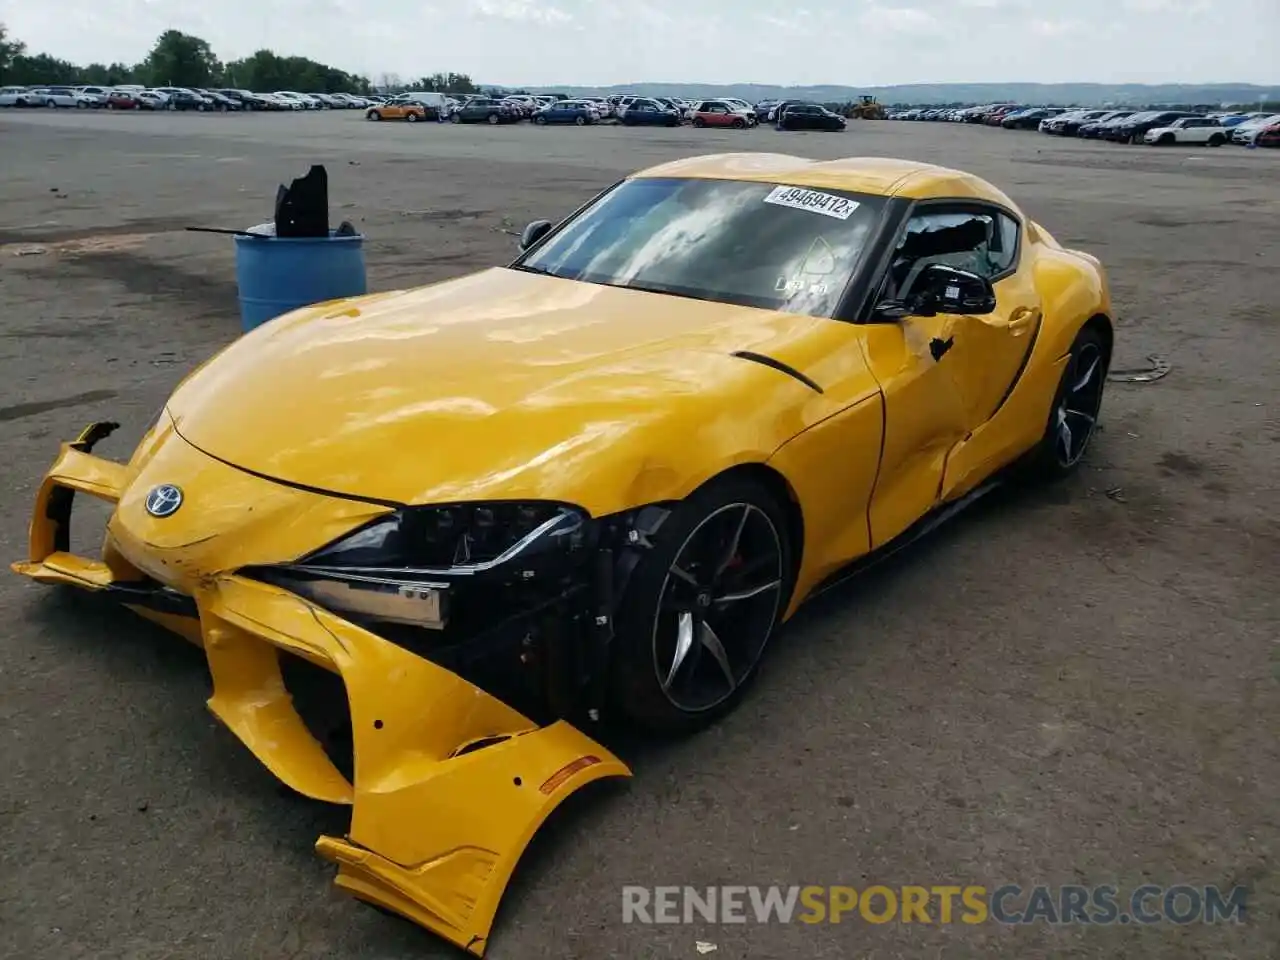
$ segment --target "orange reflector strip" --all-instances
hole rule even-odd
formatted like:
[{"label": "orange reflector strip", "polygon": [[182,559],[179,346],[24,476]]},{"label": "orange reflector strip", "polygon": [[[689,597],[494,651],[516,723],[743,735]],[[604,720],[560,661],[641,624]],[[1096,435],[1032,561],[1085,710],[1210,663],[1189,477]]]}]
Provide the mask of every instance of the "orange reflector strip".
[{"label": "orange reflector strip", "polygon": [[600,758],[592,755],[586,755],[571,762],[550,776],[540,787],[540,792],[549,795],[561,786],[576,773],[590,766],[601,763]]}]

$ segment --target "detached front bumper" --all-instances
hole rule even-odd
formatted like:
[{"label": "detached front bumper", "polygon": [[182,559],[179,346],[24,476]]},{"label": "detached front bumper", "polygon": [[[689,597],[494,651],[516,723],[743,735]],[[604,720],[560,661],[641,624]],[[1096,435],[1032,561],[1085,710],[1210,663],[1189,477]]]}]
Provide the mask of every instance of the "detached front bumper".
[{"label": "detached front bumper", "polygon": [[[138,496],[139,469],[92,456],[92,445],[106,432],[97,424],[66,445],[41,485],[31,523],[28,560],[12,564],[15,571],[40,582],[67,585],[107,594],[202,646],[214,684],[208,707],[281,781],[306,796],[353,807],[347,836],[318,838],[316,852],[338,866],[336,885],[355,896],[405,916],[476,955],[482,956],[500,899],[519,858],[538,827],[571,792],[604,777],[630,777],[630,770],[607,750],[564,720],[542,727],[454,673],[282,588],[228,572],[177,572],[168,586],[143,573],[138,542],[126,545],[109,534],[100,561],[71,554],[68,534],[73,497],[78,491],[113,503]],[[297,713],[282,678],[279,655],[283,650],[341,676],[350,706],[354,754],[354,783],[340,773]]]}]

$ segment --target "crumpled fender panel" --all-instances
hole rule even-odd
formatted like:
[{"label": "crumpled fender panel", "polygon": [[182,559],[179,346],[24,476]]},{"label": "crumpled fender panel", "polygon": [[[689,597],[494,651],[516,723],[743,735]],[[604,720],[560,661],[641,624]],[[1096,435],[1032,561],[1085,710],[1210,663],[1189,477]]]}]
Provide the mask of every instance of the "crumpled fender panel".
[{"label": "crumpled fender panel", "polygon": [[[202,643],[213,680],[209,709],[283,782],[304,795],[353,807],[348,836],[318,838],[316,852],[339,867],[335,884],[352,895],[405,916],[476,955],[482,955],[502,895],[522,853],[541,823],[573,792],[601,778],[631,776],[625,763],[565,721],[542,727],[456,675],[282,589],[229,573],[202,579],[193,590],[197,619],[145,608],[138,611]],[[12,564],[15,571],[36,580],[114,594],[129,606],[139,576],[109,545],[103,560],[85,559],[60,548],[59,529],[70,517],[66,492],[79,491],[117,502],[134,478],[129,468],[94,457],[79,441],[67,444],[39,490],[30,532],[28,561]],[[281,649],[337,673],[344,682],[350,706],[354,748],[354,784],[346,781],[298,715],[279,672]]]}]

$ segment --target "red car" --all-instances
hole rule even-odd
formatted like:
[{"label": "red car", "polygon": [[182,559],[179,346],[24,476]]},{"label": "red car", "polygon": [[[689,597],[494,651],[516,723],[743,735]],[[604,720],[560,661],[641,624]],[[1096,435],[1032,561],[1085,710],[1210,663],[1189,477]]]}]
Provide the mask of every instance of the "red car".
[{"label": "red car", "polygon": [[1266,127],[1258,133],[1255,142],[1258,147],[1280,147],[1280,122]]},{"label": "red car", "polygon": [[139,109],[140,105],[139,101],[132,93],[125,91],[113,91],[107,96],[105,104],[106,109],[113,110],[122,110]]},{"label": "red car", "polygon": [[696,127],[721,127],[744,128],[752,124],[755,119],[754,114],[743,108],[719,100],[706,100],[697,104],[691,112],[692,125]]}]

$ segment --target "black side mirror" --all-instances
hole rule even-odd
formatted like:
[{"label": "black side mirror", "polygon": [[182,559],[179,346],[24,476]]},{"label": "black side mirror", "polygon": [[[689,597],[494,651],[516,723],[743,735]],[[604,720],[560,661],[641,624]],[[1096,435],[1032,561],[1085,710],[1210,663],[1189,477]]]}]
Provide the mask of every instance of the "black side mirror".
[{"label": "black side mirror", "polygon": [[989,280],[977,274],[940,264],[930,264],[923,269],[916,279],[913,291],[904,305],[907,313],[918,316],[933,316],[938,314],[983,315],[993,313],[997,306],[995,292]]},{"label": "black side mirror", "polygon": [[519,245],[522,251],[528,250],[544,237],[552,229],[553,223],[547,220],[537,220],[528,224],[523,231],[520,238]]}]

